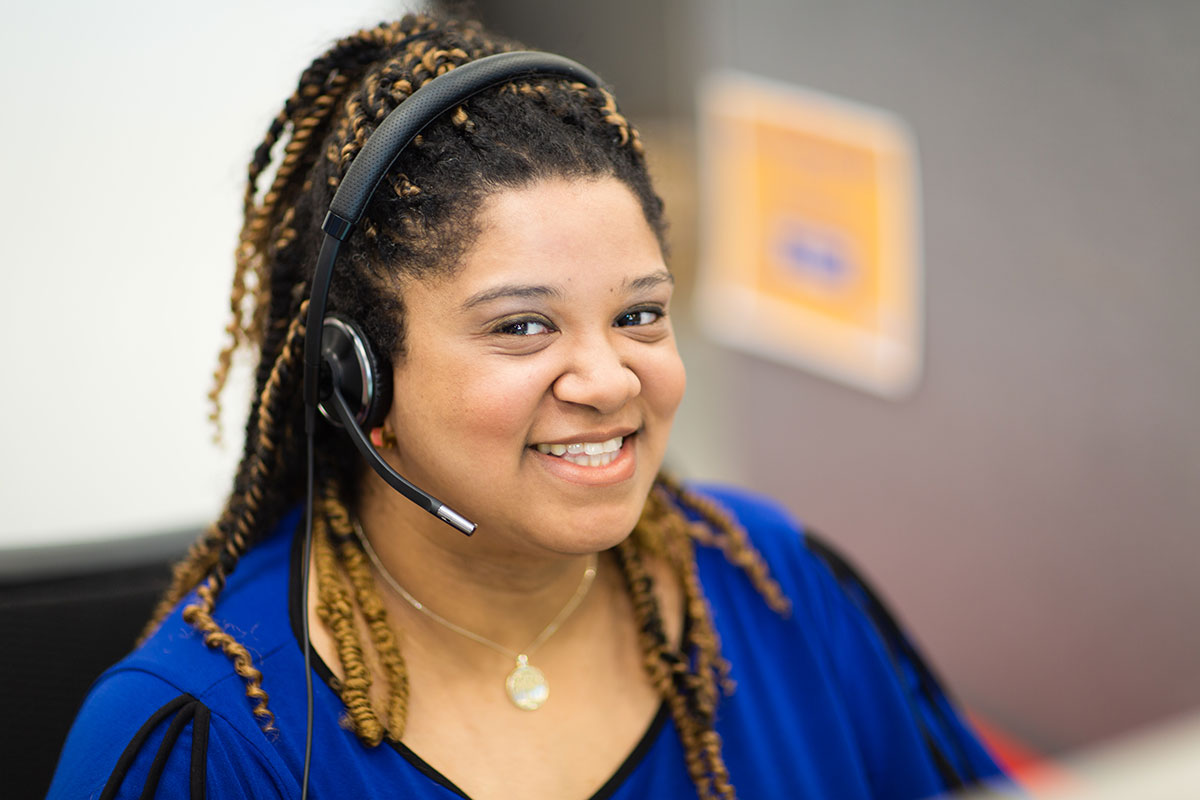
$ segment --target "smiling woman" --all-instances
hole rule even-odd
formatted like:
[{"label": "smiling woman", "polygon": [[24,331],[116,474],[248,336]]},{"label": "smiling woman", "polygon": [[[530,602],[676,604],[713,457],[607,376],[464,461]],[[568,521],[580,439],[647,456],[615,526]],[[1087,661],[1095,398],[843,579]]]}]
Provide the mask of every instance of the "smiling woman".
[{"label": "smiling woman", "polygon": [[[140,647],[96,682],[65,747],[50,796],[250,796],[550,798],[923,797],[997,772],[910,645],[854,574],[772,505],[739,492],[686,488],[660,474],[672,421],[686,385],[669,315],[673,282],[664,260],[662,207],[651,186],[638,136],[604,88],[551,75],[523,75],[450,104],[392,163],[337,260],[324,331],[350,337],[369,398],[353,411],[372,431],[360,441],[369,469],[347,435],[351,410],[305,437],[317,410],[303,401],[304,343],[324,227],[346,234],[325,212],[393,111],[419,104],[418,92],[456,69],[517,46],[472,24],[412,15],[341,40],[305,72],[251,162],[231,305],[230,344],[220,357],[214,401],[238,346],[256,350],[258,367],[243,456],[225,510],[180,565]],[[393,489],[398,473],[478,525],[467,539]],[[323,400],[341,402],[342,367],[328,351]],[[311,557],[301,511],[311,505]]]}]

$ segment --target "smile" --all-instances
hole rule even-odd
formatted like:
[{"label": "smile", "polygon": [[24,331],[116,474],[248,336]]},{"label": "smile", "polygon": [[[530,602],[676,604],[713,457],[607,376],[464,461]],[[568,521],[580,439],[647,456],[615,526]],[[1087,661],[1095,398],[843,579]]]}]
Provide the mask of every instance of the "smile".
[{"label": "smile", "polygon": [[617,457],[625,437],[617,436],[602,442],[583,442],[564,444],[538,444],[534,446],[540,453],[559,457],[575,465],[589,467],[601,467],[609,465]]}]

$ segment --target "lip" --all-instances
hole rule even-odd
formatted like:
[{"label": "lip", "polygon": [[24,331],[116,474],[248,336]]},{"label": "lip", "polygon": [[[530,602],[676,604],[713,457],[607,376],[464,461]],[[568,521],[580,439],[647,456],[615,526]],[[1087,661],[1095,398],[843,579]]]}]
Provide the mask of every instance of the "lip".
[{"label": "lip", "polygon": [[531,456],[552,475],[567,482],[583,486],[599,487],[616,485],[633,477],[636,471],[637,459],[635,443],[637,439],[637,430],[623,429],[625,433],[618,431],[610,433],[589,433],[585,436],[602,436],[597,439],[568,439],[544,442],[548,444],[565,444],[579,442],[602,441],[618,436],[623,436],[624,440],[621,448],[612,462],[602,467],[587,467],[574,464],[561,457],[541,453],[534,447],[526,448]]}]

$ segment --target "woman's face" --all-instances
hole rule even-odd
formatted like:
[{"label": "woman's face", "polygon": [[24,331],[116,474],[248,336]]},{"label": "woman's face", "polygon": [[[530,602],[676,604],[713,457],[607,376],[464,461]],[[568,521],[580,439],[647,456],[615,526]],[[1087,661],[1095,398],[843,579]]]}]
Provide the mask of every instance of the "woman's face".
[{"label": "woman's face", "polygon": [[673,417],[684,390],[685,376],[666,311],[673,287],[656,239],[631,191],[614,177],[590,180],[549,180],[492,195],[478,213],[482,233],[457,270],[447,277],[408,281],[404,286],[406,345],[394,371],[395,389],[389,420],[398,440],[391,458],[402,474],[478,524],[477,537],[520,550],[578,553],[610,547],[631,532],[663,458]]}]

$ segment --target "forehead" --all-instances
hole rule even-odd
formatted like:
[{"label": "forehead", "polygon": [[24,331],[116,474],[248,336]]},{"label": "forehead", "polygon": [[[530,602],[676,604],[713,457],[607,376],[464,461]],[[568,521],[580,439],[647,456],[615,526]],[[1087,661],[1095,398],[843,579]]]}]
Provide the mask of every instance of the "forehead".
[{"label": "forehead", "polygon": [[520,284],[556,287],[562,293],[593,290],[617,291],[655,273],[667,274],[656,235],[646,220],[636,196],[618,179],[607,177],[592,179],[552,179],[494,193],[485,200],[477,215],[478,235],[455,269],[429,286],[455,296],[460,303],[483,297],[495,287]]}]

